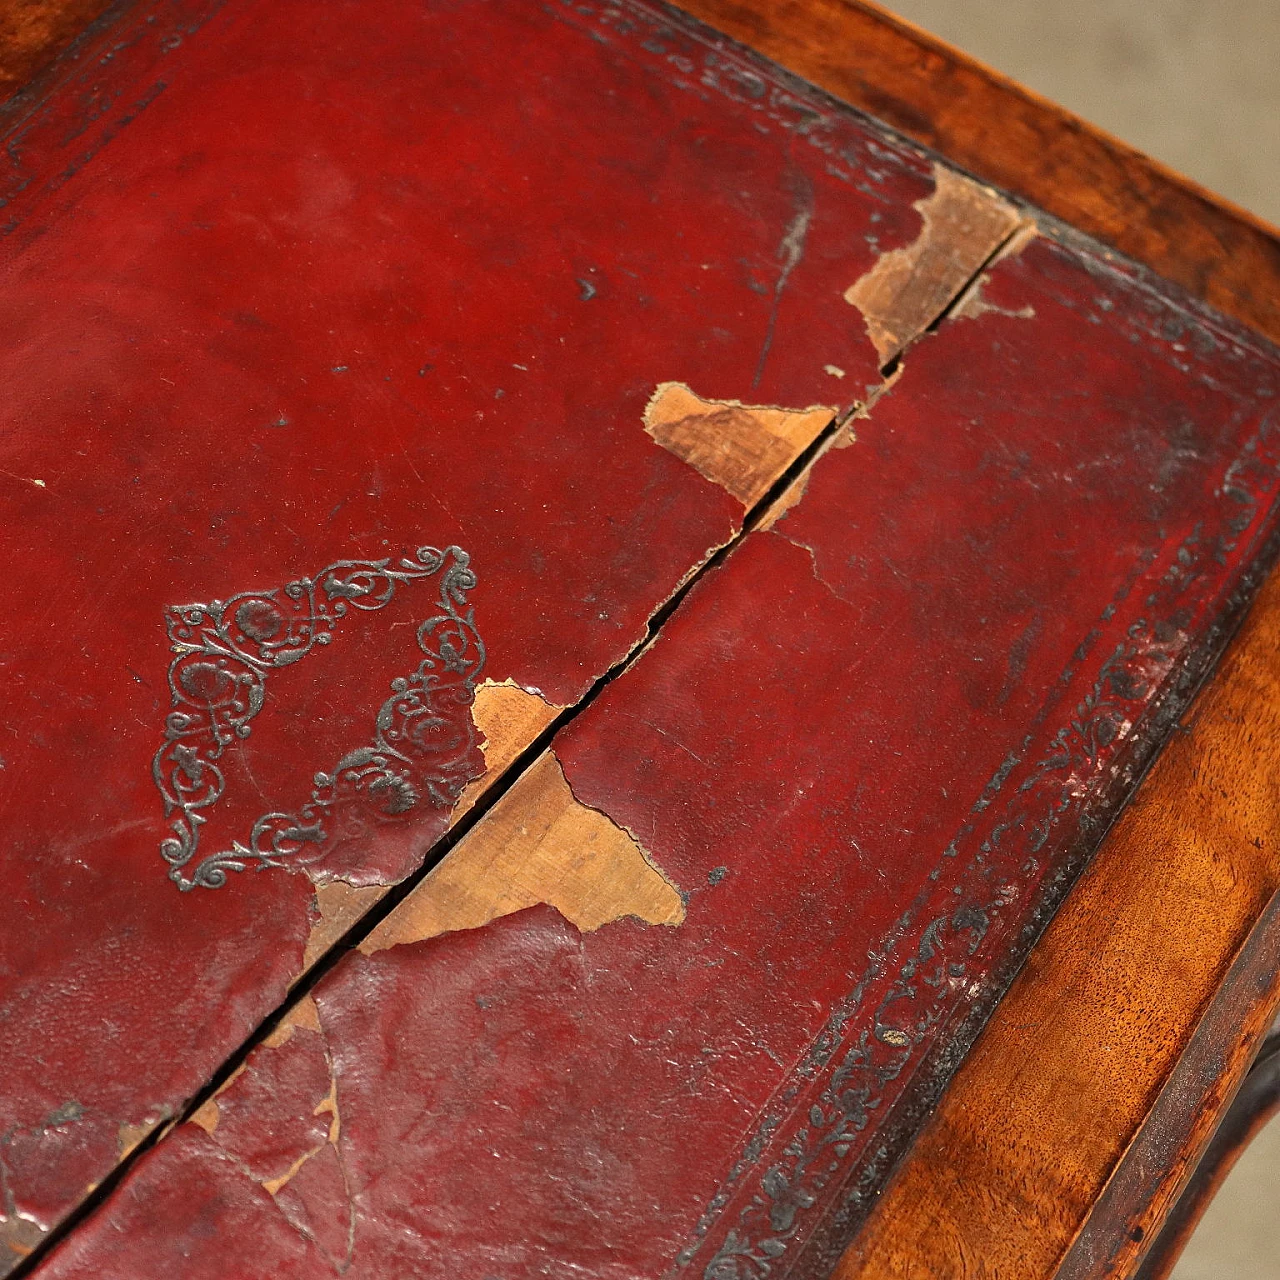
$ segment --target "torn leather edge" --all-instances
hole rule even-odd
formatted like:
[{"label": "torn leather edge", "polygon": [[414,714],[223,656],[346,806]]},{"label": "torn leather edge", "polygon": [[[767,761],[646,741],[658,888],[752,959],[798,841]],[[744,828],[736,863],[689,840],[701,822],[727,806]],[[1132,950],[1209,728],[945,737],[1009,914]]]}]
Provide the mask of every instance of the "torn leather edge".
[{"label": "torn leather edge", "polygon": [[919,233],[912,244],[884,252],[872,267],[845,291],[844,298],[861,313],[867,332],[877,352],[879,366],[885,370],[914,341],[934,324],[1000,249],[1027,221],[1019,209],[989,188],[945,166],[934,163],[934,192],[913,204],[923,220]]},{"label": "torn leather edge", "polygon": [[684,896],[635,836],[601,809],[578,801],[553,750],[548,749],[529,767],[476,826],[357,947],[365,955],[464,929],[480,928],[502,916],[543,903],[554,908],[582,933],[630,916],[651,925],[679,926],[685,918]]}]

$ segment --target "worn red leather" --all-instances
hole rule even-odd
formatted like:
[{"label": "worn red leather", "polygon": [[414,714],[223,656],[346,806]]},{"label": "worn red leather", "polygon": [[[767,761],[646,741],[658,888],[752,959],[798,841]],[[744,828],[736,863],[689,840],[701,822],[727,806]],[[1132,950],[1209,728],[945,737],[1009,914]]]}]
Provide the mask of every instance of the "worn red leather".
[{"label": "worn red leather", "polygon": [[716,1280],[823,1274],[934,1094],[1210,658],[1273,534],[1277,475],[1274,354],[1077,246],[1040,238],[990,271],[982,302],[913,349],[897,383],[857,425],[857,442],[817,461],[803,496],[771,530],[751,534],[693,589],[648,651],[552,741],[575,796],[627,829],[687,899],[687,917],[675,928],[622,920],[582,934],[550,907],[536,907],[473,929],[345,958],[313,991],[319,1023],[259,1049],[217,1100],[228,1127],[184,1126],[154,1149],[39,1274],[58,1278],[111,1272],[160,1277],[181,1259],[241,1276],[696,1276]]},{"label": "worn red leather", "polygon": [[[467,705],[477,681],[513,679],[555,704],[571,704],[645,637],[647,620],[694,568],[741,527],[743,506],[644,434],[644,407],[660,381],[685,381],[703,396],[796,407],[847,407],[875,377],[875,353],[840,290],[873,264],[880,241],[910,241],[931,182],[928,162],[808,92],[747,72],[727,53],[711,68],[695,35],[535,4],[195,2],[143,4],[63,67],[45,93],[10,105],[3,182],[3,526],[10,599],[1,628],[6,691],[0,798],[6,841],[0,881],[11,919],[0,944],[0,1106],[7,1241],[27,1250],[101,1179],[140,1132],[175,1114],[288,991],[314,919],[312,876],[368,885],[396,881],[422,862],[461,787],[481,766]],[[372,757],[390,740],[401,744],[417,772],[391,779]]]},{"label": "worn red leather", "polygon": [[[422,861],[477,760],[465,707],[482,674],[573,702],[644,636],[646,618],[740,521],[742,506],[647,438],[641,419],[657,382],[684,380],[705,396],[784,405],[846,404],[876,378],[874,354],[842,292],[877,256],[913,240],[930,166],[830,104],[645,9],[504,3],[318,7],[239,0],[192,32],[140,18],[111,62],[80,69],[18,128],[5,315],[15,608],[9,616],[4,886],[25,924],[4,937],[4,1211],[33,1244],[107,1172],[128,1129],[174,1114],[287,992],[311,922],[312,879],[239,853],[182,892],[214,844],[179,862],[153,773],[195,785],[165,718],[233,704],[217,821],[238,840],[271,805],[263,849],[355,884],[398,879]],[[722,1280],[822,1273],[1222,641],[1270,551],[1277,484],[1276,353],[1154,283],[1052,229],[997,265],[968,306],[915,346],[848,446],[819,457],[796,504],[704,575],[642,655],[552,740],[574,796],[629,831],[686,899],[679,926],[620,920],[585,934],[544,905],[471,929],[342,959],[313,991],[318,1022],[259,1046],[219,1098],[217,1127],[178,1126],[37,1269],[40,1276],[694,1276]],[[386,722],[414,742],[422,788],[411,798],[364,755],[390,685],[433,662]],[[299,805],[343,817],[339,786],[377,793],[323,844],[306,839]],[[220,666],[208,633],[257,659]]]}]

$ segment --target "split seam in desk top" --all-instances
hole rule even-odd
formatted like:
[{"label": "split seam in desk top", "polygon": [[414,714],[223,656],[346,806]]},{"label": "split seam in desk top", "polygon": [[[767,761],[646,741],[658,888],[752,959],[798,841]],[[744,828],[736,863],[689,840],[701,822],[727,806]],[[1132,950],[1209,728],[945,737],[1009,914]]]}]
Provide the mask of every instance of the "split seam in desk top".
[{"label": "split seam in desk top", "polygon": [[[310,24],[247,0],[176,36],[137,15],[112,57],[142,59],[126,73],[82,69],[16,126],[10,146],[15,425],[3,466],[14,493],[16,751],[6,770],[10,892],[32,923],[9,959],[5,1238],[49,1275],[113,1265],[158,1274],[171,1246],[225,1268],[233,1239],[265,1274],[581,1265],[601,1274],[793,1275],[840,1244],[963,1046],[1217,651],[1267,557],[1274,495],[1273,352],[1066,233],[1022,236],[1017,211],[764,65],[646,7],[488,5],[484,22],[387,2],[373,31],[336,6]],[[52,1254],[40,1242],[144,1136],[192,1107],[196,1116],[136,1156],[124,1179]],[[303,969],[345,934],[348,944],[275,1032],[261,1033]],[[243,1072],[218,1069],[251,1038]]]}]

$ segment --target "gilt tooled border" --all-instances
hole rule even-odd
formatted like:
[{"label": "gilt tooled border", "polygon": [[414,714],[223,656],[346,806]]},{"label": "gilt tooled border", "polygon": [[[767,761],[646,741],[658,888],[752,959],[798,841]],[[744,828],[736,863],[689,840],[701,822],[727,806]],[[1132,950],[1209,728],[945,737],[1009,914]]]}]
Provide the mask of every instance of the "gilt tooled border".
[{"label": "gilt tooled border", "polygon": [[[153,758],[152,772],[171,830],[159,849],[179,890],[223,887],[228,872],[310,864],[323,856],[329,833],[326,823],[340,806],[356,803],[386,818],[395,818],[425,803],[451,809],[468,779],[468,759],[476,741],[470,708],[486,655],[467,597],[477,583],[467,553],[455,545],[441,550],[426,545],[397,560],[340,560],[311,577],[298,579],[277,590],[243,592],[224,600],[168,607],[165,624],[175,655],[167,672],[171,698],[163,742]],[[391,695],[376,712],[370,741],[346,752],[330,771],[315,773],[310,798],[294,812],[270,811],[257,818],[247,839],[202,856],[190,875],[186,870],[199,856],[201,829],[227,788],[220,761],[226,752],[251,734],[251,722],[263,707],[268,676],[329,645],[341,620],[386,607],[401,586],[429,578],[437,579],[437,610],[415,629],[421,658],[415,670],[390,681]]]},{"label": "gilt tooled border", "polygon": [[[691,1269],[704,1280],[782,1280],[800,1260],[805,1246],[836,1204],[865,1148],[863,1136],[892,1102],[891,1085],[918,1063],[918,1049],[957,1007],[975,973],[974,958],[1003,911],[1021,898],[1037,878],[1052,837],[1060,841],[1084,821],[1087,805],[1112,800],[1134,782],[1143,734],[1183,685],[1181,668],[1203,649],[1216,612],[1245,576],[1239,567],[1215,591],[1195,591],[1239,554],[1246,563],[1266,537],[1280,469],[1280,411],[1271,412],[1223,473],[1213,515],[1173,551],[1158,582],[1140,602],[1141,613],[1113,644],[1066,723],[1051,733],[1042,724],[1064,691],[1057,688],[1040,716],[1041,746],[1006,759],[972,807],[968,820],[942,855],[947,860],[968,853],[953,904],[941,909],[936,900],[941,864],[888,935],[853,992],[835,1009],[799,1067],[783,1082],[668,1275]],[[1063,682],[1069,685],[1147,568],[1142,562],[1078,650]],[[1020,874],[1006,879],[992,875],[992,856],[1019,841]],[[863,1012],[875,1001],[869,1029]]]}]

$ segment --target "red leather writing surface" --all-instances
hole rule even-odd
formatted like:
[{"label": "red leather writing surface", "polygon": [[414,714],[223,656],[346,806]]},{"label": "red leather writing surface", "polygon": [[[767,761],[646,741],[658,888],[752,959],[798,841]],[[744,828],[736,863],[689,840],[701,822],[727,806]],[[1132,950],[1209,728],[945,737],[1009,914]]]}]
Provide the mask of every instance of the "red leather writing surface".
[{"label": "red leather writing surface", "polygon": [[[6,239],[0,330],[7,583],[0,885],[12,923],[0,942],[0,1098],[6,1237],[26,1249],[100,1181],[136,1134],[173,1115],[288,991],[315,916],[312,879],[258,860],[258,846],[288,866],[315,852],[304,832],[341,774],[349,786],[373,740],[391,685],[436,662],[415,749],[446,760],[442,803],[384,785],[373,817],[341,830],[309,870],[359,884],[393,882],[418,865],[447,822],[448,800],[480,766],[465,707],[476,680],[508,678],[569,704],[644,638],[647,620],[694,567],[741,526],[741,505],[645,435],[643,409],[659,381],[686,381],[701,395],[788,406],[847,406],[875,376],[875,355],[842,290],[920,225],[911,204],[932,190],[928,162],[825,103],[644,14],[596,17],[564,5],[235,2],[142,5],[62,73],[48,96],[10,109],[3,190]],[[447,565],[464,572],[462,550],[477,584],[444,592]],[[454,629],[450,652],[420,625],[443,616]]]},{"label": "red leather writing surface", "polygon": [[[858,442],[818,459],[801,500],[769,531],[750,534],[668,619],[656,643],[552,742],[575,796],[627,829],[686,896],[687,916],[676,928],[623,920],[584,934],[543,906],[472,929],[345,958],[314,990],[318,1024],[258,1050],[219,1099],[233,1123],[207,1133],[190,1125],[157,1146],[40,1274],[159,1276],[178,1263],[245,1276],[698,1276],[713,1280],[817,1274],[877,1186],[948,1068],[1202,670],[1273,534],[1278,461],[1275,356],[1077,248],[1040,239],[991,270],[982,313],[952,320],[910,352],[902,378],[858,425]],[[278,1195],[267,1187],[293,1151],[316,1151]],[[324,1099],[333,1098],[341,1130],[316,1135]]]}]

